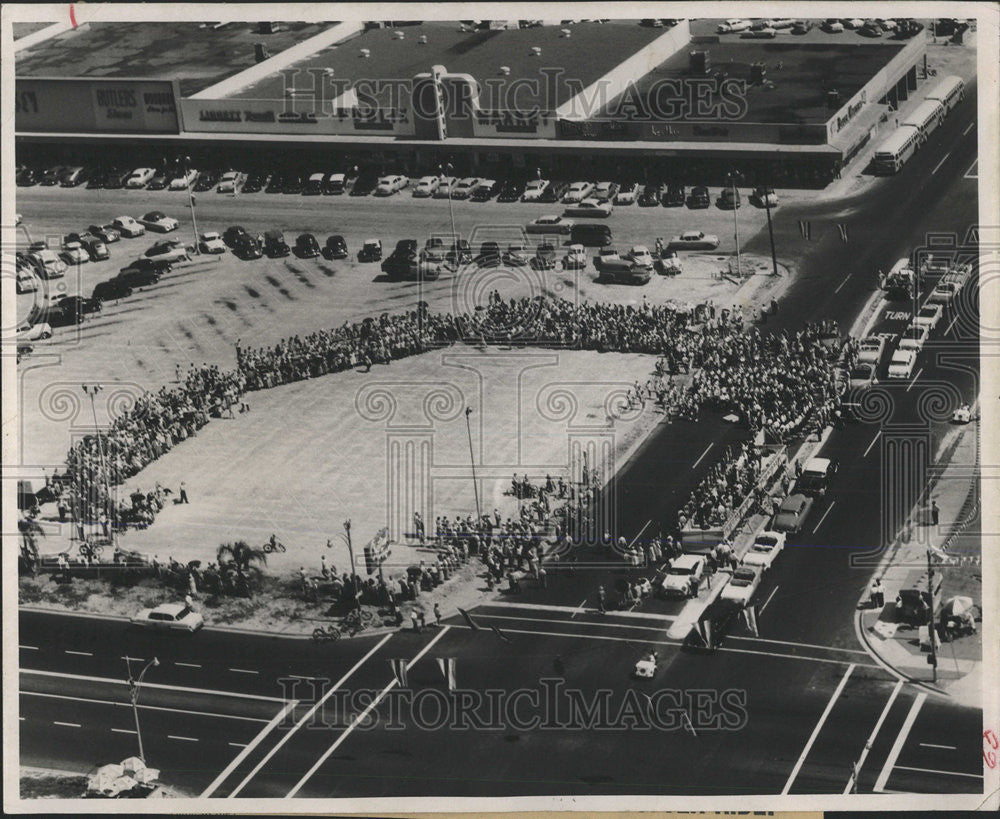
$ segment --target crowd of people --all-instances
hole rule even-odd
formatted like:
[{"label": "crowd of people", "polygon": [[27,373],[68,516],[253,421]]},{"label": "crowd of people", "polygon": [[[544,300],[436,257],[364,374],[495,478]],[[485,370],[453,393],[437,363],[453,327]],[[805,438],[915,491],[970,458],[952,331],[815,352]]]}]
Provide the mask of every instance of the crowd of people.
[{"label": "crowd of people", "polygon": [[681,531],[689,527],[702,529],[721,526],[732,513],[755,488],[762,470],[762,451],[747,440],[740,445],[727,447],[722,457],[710,469],[708,473],[692,492],[685,504],[678,512],[678,527]]}]

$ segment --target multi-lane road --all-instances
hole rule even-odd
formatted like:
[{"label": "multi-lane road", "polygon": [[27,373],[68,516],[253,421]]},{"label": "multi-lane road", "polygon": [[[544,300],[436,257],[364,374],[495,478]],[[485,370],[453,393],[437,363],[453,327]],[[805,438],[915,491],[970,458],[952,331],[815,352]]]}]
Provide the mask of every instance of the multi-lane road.
[{"label": "multi-lane road", "polygon": [[[982,714],[897,677],[870,657],[856,641],[853,616],[875,565],[852,567],[850,556],[887,546],[921,483],[947,432],[949,412],[934,412],[930,392],[947,390],[948,401],[974,402],[978,388],[976,287],[970,285],[921,352],[915,379],[880,385],[885,411],[831,432],[821,454],[840,460],[842,470],[758,591],[759,637],[739,626],[712,652],[689,648],[667,635],[682,606],[657,600],[635,612],[600,615],[594,609],[598,584],[612,587],[624,575],[612,565],[550,573],[551,584],[474,610],[472,624],[458,616],[444,628],[347,640],[331,645],[212,630],[184,639],[135,634],[118,621],[21,612],[21,761],[67,768],[119,759],[135,750],[135,726],[123,677],[126,657],[160,661],[143,688],[139,711],[147,760],[189,793],[225,797],[453,795],[842,793],[849,792],[982,792]],[[878,273],[935,233],[963,244],[976,219],[975,87],[899,176],[879,183],[853,199],[778,208],[774,226],[779,255],[801,271],[769,327],[794,330],[806,321],[832,318],[848,329],[875,291]],[[632,541],[660,528],[739,430],[709,416],[697,424],[664,427],[637,452],[616,479],[617,532]],[[892,440],[901,433],[926,439],[926,457],[906,465],[914,474],[901,480]],[[874,331],[892,332],[914,304],[894,305],[873,318]],[[632,680],[634,661],[652,649],[658,652],[658,674],[651,680]],[[546,695],[560,687],[574,704],[567,715],[546,710]],[[454,658],[459,694],[447,696],[439,659]],[[461,727],[436,716],[444,703],[466,703]],[[411,660],[406,688],[396,683],[389,660]],[[751,239],[748,250],[767,253],[767,233]],[[486,691],[493,691],[503,718],[492,721]],[[799,233],[800,219],[812,223],[811,241]],[[652,712],[669,724],[642,728]],[[837,223],[848,225],[848,242],[842,240]]]}]

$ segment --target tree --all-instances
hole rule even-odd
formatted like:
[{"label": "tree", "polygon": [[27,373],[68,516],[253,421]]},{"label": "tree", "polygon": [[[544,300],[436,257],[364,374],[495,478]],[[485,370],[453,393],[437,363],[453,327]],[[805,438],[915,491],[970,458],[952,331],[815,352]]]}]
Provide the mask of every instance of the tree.
[{"label": "tree", "polygon": [[259,568],[267,563],[267,555],[261,547],[252,547],[244,541],[237,541],[233,543],[225,543],[219,546],[217,553],[217,560],[220,565],[229,562],[233,563],[237,572],[241,577],[246,575],[250,570],[252,566]]}]

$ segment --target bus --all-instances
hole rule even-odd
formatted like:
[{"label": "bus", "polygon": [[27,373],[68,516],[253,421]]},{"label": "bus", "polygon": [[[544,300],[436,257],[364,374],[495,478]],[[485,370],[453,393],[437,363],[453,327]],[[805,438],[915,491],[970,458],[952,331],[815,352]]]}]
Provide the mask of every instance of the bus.
[{"label": "bus", "polygon": [[917,128],[909,125],[902,125],[893,131],[891,135],[876,149],[873,159],[873,165],[875,172],[883,174],[895,174],[915,152],[921,141],[921,133]]},{"label": "bus", "polygon": [[936,83],[925,96],[925,99],[939,102],[943,107],[946,116],[964,97],[964,82],[960,77],[952,75],[943,78]]},{"label": "bus", "polygon": [[901,125],[908,125],[916,127],[920,132],[922,140],[926,140],[941,123],[945,113],[942,104],[936,100],[926,100],[921,103],[902,121]]}]

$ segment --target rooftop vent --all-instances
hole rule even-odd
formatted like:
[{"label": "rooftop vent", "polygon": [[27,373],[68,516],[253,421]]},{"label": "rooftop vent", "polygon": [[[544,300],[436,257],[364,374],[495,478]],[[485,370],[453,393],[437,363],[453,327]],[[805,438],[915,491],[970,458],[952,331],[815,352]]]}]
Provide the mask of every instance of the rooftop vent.
[{"label": "rooftop vent", "polygon": [[418,39],[418,43],[421,44],[427,44],[428,40],[427,35],[420,35]]},{"label": "rooftop vent", "polygon": [[570,29],[564,28],[560,30],[561,37],[566,38],[570,38],[572,33]]},{"label": "rooftop vent", "polygon": [[359,52],[362,58],[369,58],[371,54],[371,50],[367,48],[361,48]]},{"label": "rooftop vent", "polygon": [[530,55],[536,57],[540,57],[542,52],[541,47],[533,46],[530,50]]},{"label": "rooftop vent", "polygon": [[505,76],[509,75],[511,70],[509,66],[499,66],[499,74]]},{"label": "rooftop vent", "polygon": [[394,30],[393,33],[393,39],[400,40],[405,39],[405,33],[400,30]]}]

